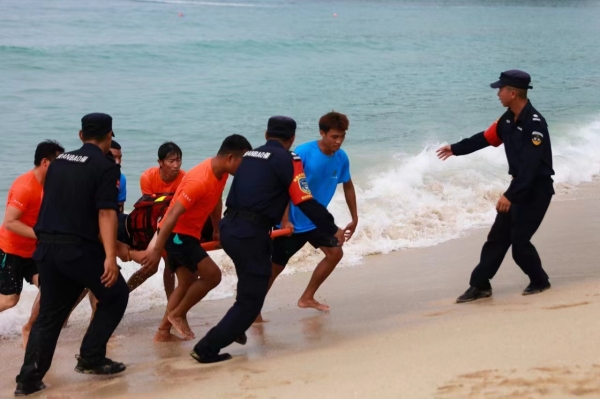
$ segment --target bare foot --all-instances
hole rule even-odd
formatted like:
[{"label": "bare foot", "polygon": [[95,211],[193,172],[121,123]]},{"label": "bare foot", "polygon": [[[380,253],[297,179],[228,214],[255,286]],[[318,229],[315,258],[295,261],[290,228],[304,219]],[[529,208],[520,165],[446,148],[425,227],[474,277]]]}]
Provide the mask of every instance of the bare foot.
[{"label": "bare foot", "polygon": [[180,342],[185,340],[175,335],[171,334],[170,329],[168,330],[164,330],[158,329],[154,337],[153,341],[157,343],[174,342]]},{"label": "bare foot", "polygon": [[320,311],[324,311],[325,312],[330,310],[330,308],[328,305],[322,304],[317,301],[314,299],[300,299],[298,302],[298,306],[302,308],[313,308]]},{"label": "bare foot", "polygon": [[255,324],[266,323],[267,321],[263,319],[262,314],[259,314],[253,323]]},{"label": "bare foot", "polygon": [[31,326],[27,324],[23,326],[22,331],[22,344],[24,349],[26,349],[30,333],[31,327]]},{"label": "bare foot", "polygon": [[184,336],[191,338],[196,338],[188,323],[185,317],[180,317],[170,314],[166,316],[168,320],[177,331]]}]

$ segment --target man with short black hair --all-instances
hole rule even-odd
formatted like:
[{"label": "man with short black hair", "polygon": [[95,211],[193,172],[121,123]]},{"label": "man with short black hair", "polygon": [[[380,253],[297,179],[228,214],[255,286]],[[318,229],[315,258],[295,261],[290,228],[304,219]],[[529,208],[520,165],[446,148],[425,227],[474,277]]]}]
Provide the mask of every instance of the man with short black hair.
[{"label": "man with short black hair", "polygon": [[[155,245],[147,250],[142,262],[144,271],[155,273],[164,248],[167,254],[168,266],[177,276],[178,284],[169,298],[166,312],[154,340],[160,342],[178,340],[171,333],[172,326],[187,339],[192,339],[194,334],[188,324],[186,317],[188,311],[221,282],[221,271],[200,244],[201,229],[210,216],[214,226],[218,226],[222,212],[222,194],[229,175],[234,175],[245,153],[251,149],[250,143],[242,136],[234,134],[224,140],[216,156],[204,161],[188,171],[178,188],[168,210],[160,223]],[[214,239],[218,240],[218,229],[214,230]]]},{"label": "man with short black hair", "polygon": [[[47,140],[38,144],[34,156],[34,168],[28,172],[18,177],[13,183],[8,193],[6,210],[3,224],[0,228],[0,312],[16,306],[19,301],[24,279],[29,283],[39,287],[38,270],[35,262],[32,258],[37,242],[37,238],[33,228],[37,220],[43,196],[43,187],[49,166],[64,149],[57,141]],[[34,303],[29,321],[23,327],[23,345],[26,346],[30,330],[39,312],[39,292]]]},{"label": "man with short black hair", "polygon": [[[143,195],[154,196],[159,196],[175,193],[186,173],[181,167],[182,163],[182,149],[175,143],[170,141],[162,144],[158,149],[158,166],[153,167],[148,169],[143,172],[140,178],[140,187]],[[155,274],[157,270],[141,268],[130,277],[127,283],[131,292],[142,284],[150,277]],[[163,281],[166,297],[169,298],[175,288],[175,276],[169,269],[166,257],[164,257],[165,267],[163,273]],[[139,261],[137,254],[131,253],[135,261]]]},{"label": "man with short black hair", "polygon": [[551,287],[548,276],[542,267],[541,259],[530,240],[540,226],[554,194],[553,184],[552,151],[547,123],[540,113],[535,109],[527,98],[527,90],[532,88],[530,75],[520,70],[510,70],[501,73],[499,80],[491,84],[492,88],[498,89],[498,97],[502,105],[507,108],[506,112],[485,131],[454,144],[441,147],[437,150],[438,158],[445,160],[453,155],[466,155],[489,146],[504,145],[512,180],[508,188],[501,196],[496,206],[497,216],[481,252],[480,261],[471,274],[470,286],[464,294],[457,298],[457,303],[468,302],[492,296],[492,290],[490,281],[499,269],[508,250],[512,246],[513,258],[517,264],[530,279],[530,283],[521,294],[526,295],[541,293]]},{"label": "man with short black hair", "polygon": [[34,229],[38,242],[34,256],[44,287],[41,291],[40,313],[32,328],[21,372],[17,377],[16,396],[28,395],[46,388],[42,380],[50,367],[62,326],[84,288],[89,288],[99,301],[96,313],[83,340],[75,371],[86,374],[115,374],[126,370],[125,365],[106,358],[106,344],[121,320],[128,302],[128,289],[116,263],[117,251],[117,195],[120,176],[119,167],[106,156],[109,152],[113,134],[111,117],[106,114],[94,113],[83,116],[79,138],[84,143],[80,149],[59,155],[49,167],[44,186],[44,195],[38,219]]}]

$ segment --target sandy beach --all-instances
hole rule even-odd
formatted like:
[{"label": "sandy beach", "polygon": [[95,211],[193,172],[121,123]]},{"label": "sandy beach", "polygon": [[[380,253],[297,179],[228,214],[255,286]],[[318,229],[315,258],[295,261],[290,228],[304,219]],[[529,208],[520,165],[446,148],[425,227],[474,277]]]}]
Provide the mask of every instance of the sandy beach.
[{"label": "sandy beach", "polygon": [[[361,266],[337,270],[318,293],[333,309],[326,315],[294,305],[311,275],[302,273],[280,279],[267,299],[263,313],[268,322],[250,329],[247,346],[233,345],[227,349],[235,359],[215,365],[200,365],[187,355],[196,341],[154,345],[151,340],[163,310],[159,307],[143,313],[127,313],[110,344],[108,357],[127,363],[128,371],[114,378],[97,378],[74,373],[75,358],[86,324],[74,322],[62,333],[52,367],[45,379],[48,389],[32,397],[47,398],[199,398],[492,398],[535,398],[600,397],[600,321],[600,272],[597,268],[600,250],[596,240],[600,233],[600,184],[586,184],[554,201],[540,230],[534,238],[553,286],[549,292],[527,297],[520,296],[528,281],[509,256],[493,281],[494,297],[469,304],[456,305],[453,300],[467,288],[469,275],[477,260],[487,231],[476,231],[465,237],[433,247],[368,257]],[[23,354],[19,339],[1,340],[0,397],[11,397]],[[220,319],[234,298],[199,303],[192,311],[190,323],[198,338]]]}]

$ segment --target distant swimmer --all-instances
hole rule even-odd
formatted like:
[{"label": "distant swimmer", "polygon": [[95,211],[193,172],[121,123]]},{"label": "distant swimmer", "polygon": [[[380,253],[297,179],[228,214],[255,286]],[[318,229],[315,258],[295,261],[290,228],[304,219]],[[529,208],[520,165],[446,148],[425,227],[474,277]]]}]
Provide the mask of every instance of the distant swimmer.
[{"label": "distant swimmer", "polygon": [[509,170],[512,180],[508,188],[500,198],[496,206],[498,214],[481,252],[480,262],[471,274],[470,288],[457,299],[458,304],[492,296],[490,280],[495,276],[511,244],[513,257],[517,264],[530,279],[530,284],[523,290],[523,295],[540,293],[550,288],[549,278],[542,266],[540,257],[530,240],[542,222],[554,194],[551,144],[546,120],[532,105],[527,97],[531,79],[529,74],[518,70],[510,70],[501,73],[499,80],[489,85],[493,88],[499,89],[497,94],[503,106],[509,109],[485,131],[451,145],[447,145],[437,150],[438,158],[445,160],[453,155],[466,155],[491,145],[496,147],[504,143]]},{"label": "distant swimmer", "polygon": [[[37,237],[33,229],[38,217],[43,197],[43,188],[48,168],[58,155],[64,152],[64,148],[56,141],[47,140],[38,144],[34,156],[34,168],[16,179],[8,191],[6,210],[3,223],[0,229],[0,312],[16,306],[19,301],[23,286],[23,279],[39,288],[38,269],[32,257],[37,244]],[[22,327],[23,341],[23,346],[26,347],[31,328],[39,313],[39,301],[40,295],[38,291],[28,322]]]},{"label": "distant swimmer", "polygon": [[[140,178],[140,185],[141,191],[144,196],[151,196],[159,194],[157,199],[165,195],[169,202],[179,186],[185,175],[185,171],[181,169],[182,161],[182,150],[175,142],[164,142],[158,149],[158,166],[150,168],[143,172]],[[134,273],[128,280],[128,285],[132,291],[154,274],[158,270],[149,270],[142,268]],[[165,267],[163,273],[163,281],[167,300],[175,288],[175,280],[174,275],[169,268],[165,257]],[[132,254],[135,261],[139,261],[143,255],[138,257]],[[154,219],[152,224],[157,224],[158,220]],[[140,224],[136,222],[135,228],[139,228]],[[164,214],[156,214],[157,219]],[[161,204],[156,204],[160,207]]]},{"label": "distant swimmer", "polygon": [[[145,274],[156,272],[164,248],[167,254],[168,266],[177,276],[178,284],[169,298],[165,315],[155,336],[155,341],[160,342],[178,340],[171,333],[172,326],[187,339],[193,339],[194,335],[187,321],[187,312],[221,282],[221,271],[200,244],[201,230],[206,221],[210,216],[214,226],[218,226],[222,213],[222,195],[229,175],[235,174],[244,154],[251,149],[251,144],[241,135],[231,135],[224,140],[216,156],[208,159],[191,169],[182,180],[164,217],[159,224],[159,229],[154,246],[148,248],[142,261]],[[215,227],[213,239],[218,240],[219,230]]]},{"label": "distant swimmer", "polygon": [[[351,179],[349,159],[345,151],[341,149],[349,126],[348,118],[343,113],[331,112],[320,118],[318,125],[321,138],[298,146],[294,152],[301,158],[309,187],[315,200],[327,207],[334,195],[338,184],[342,184],[346,201],[352,220],[344,229],[347,241],[351,238],[358,224],[357,202],[354,186]],[[316,292],[343,257],[343,251],[334,237],[317,229],[316,225],[296,206],[290,203],[283,218],[282,228],[293,228],[294,232],[291,236],[277,238],[273,241],[272,272],[269,288],[288,263],[289,259],[308,242],[315,248],[321,249],[325,256],[317,266],[306,289],[298,301],[298,306],[305,308],[314,308],[321,311],[329,311],[329,306],[318,302],[314,297]],[[263,321],[260,314],[256,322]]]},{"label": "distant swimmer", "polygon": [[277,116],[269,119],[266,134],[267,144],[246,153],[235,176],[226,202],[227,210],[220,224],[220,240],[223,248],[233,261],[238,279],[236,299],[234,304],[219,323],[206,334],[194,347],[190,355],[200,363],[212,363],[231,359],[230,354],[219,354],[220,350],[235,342],[245,345],[247,338],[245,333],[260,313],[268,288],[271,272],[272,243],[270,233],[273,227],[281,221],[286,208],[290,200],[324,233],[336,238],[341,246],[344,241],[344,232],[335,225],[333,217],[324,206],[313,199],[304,172],[300,158],[289,151],[295,139],[296,122],[289,117]]},{"label": "distant swimmer", "polygon": [[37,264],[42,285],[39,316],[33,325],[27,346],[23,365],[17,379],[16,396],[32,394],[46,387],[42,381],[50,367],[62,326],[84,288],[89,288],[99,301],[96,313],[82,342],[75,371],[86,374],[115,374],[126,370],[125,364],[106,359],[106,344],[121,320],[127,306],[129,291],[116,263],[117,251],[117,199],[120,174],[118,165],[107,157],[112,139],[112,119],[108,114],[94,113],[83,117],[79,136],[84,145],[80,149],[59,155],[49,166],[44,186],[44,194],[38,219],[34,229],[38,244],[33,256]]}]

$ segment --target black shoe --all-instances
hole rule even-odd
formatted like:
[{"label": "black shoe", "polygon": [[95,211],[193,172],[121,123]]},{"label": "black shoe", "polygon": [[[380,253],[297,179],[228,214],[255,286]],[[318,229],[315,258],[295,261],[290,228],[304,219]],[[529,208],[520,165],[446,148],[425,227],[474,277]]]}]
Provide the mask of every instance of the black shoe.
[{"label": "black shoe", "polygon": [[522,295],[530,295],[540,293],[547,290],[551,288],[551,284],[547,280],[546,282],[538,284],[536,284],[530,283],[522,293]]},{"label": "black shoe", "polygon": [[46,388],[45,384],[41,380],[36,382],[27,382],[25,383],[19,382],[14,393],[14,396],[26,396],[42,390]]},{"label": "black shoe", "polygon": [[224,361],[232,359],[231,355],[227,353],[218,354],[214,354],[210,355],[206,354],[200,355],[193,350],[190,352],[190,356],[200,363],[206,364],[211,363],[215,363]]},{"label": "black shoe", "polygon": [[237,338],[233,341],[241,345],[245,345],[247,342],[247,337],[245,333],[242,334],[242,335]]},{"label": "black shoe", "polygon": [[120,373],[126,370],[125,364],[117,362],[115,362],[110,359],[106,358],[99,362],[92,363],[85,360],[79,355],[75,355],[78,362],[75,368],[76,372],[84,374],[109,375]]},{"label": "black shoe", "polygon": [[471,286],[466,292],[457,298],[456,303],[463,303],[478,300],[478,299],[490,297],[492,294],[492,289],[481,290],[475,287]]}]

